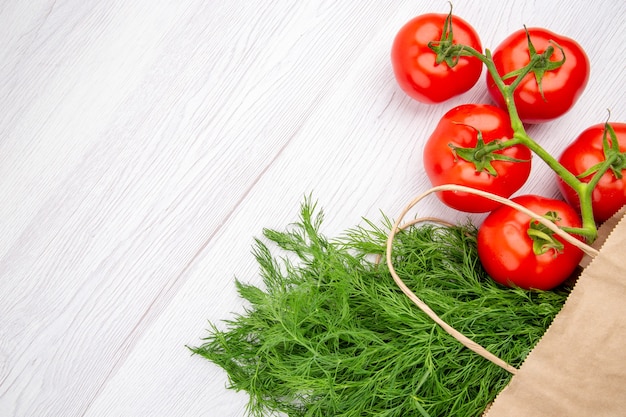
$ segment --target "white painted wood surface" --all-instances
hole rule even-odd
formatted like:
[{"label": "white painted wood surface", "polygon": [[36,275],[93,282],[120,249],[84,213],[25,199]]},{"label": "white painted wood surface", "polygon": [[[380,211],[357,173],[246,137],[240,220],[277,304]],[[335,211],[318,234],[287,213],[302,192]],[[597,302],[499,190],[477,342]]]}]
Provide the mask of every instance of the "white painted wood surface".
[{"label": "white painted wood surface", "polygon": [[[359,223],[363,216],[378,221],[381,211],[393,217],[416,193],[429,188],[421,167],[421,146],[442,114],[457,103],[489,101],[482,81],[467,94],[433,107],[409,100],[395,85],[389,61],[390,42],[401,25],[418,13],[448,11],[447,1],[308,1],[180,0],[176,1],[0,0],[0,308],[0,416],[245,416],[246,394],[226,390],[226,375],[212,363],[191,355],[185,346],[200,344],[209,320],[219,323],[244,307],[234,291],[233,277],[258,283],[257,268],[250,253],[253,238],[265,227],[281,228],[295,219],[304,195],[311,193],[326,213],[325,231],[330,237]],[[507,34],[524,26],[543,26],[578,40],[587,49],[593,68],[588,88],[573,111],[556,121],[529,130],[547,149],[556,152],[585,127],[605,120],[610,107],[613,120],[625,121],[626,13],[624,2],[609,0],[455,1],[455,13],[474,24],[486,47],[494,48]],[[556,196],[557,192],[544,165],[535,163],[531,181],[520,191]],[[433,197],[419,210],[453,220],[467,217],[445,208]]]}]

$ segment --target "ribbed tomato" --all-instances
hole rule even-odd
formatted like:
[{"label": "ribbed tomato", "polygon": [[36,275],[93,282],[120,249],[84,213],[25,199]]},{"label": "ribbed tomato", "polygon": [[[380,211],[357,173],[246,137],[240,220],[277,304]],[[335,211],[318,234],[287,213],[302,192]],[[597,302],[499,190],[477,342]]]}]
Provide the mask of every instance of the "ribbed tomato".
[{"label": "ribbed tomato", "polygon": [[[537,54],[543,54],[547,48],[554,48],[550,57],[541,63],[537,70],[526,75],[513,94],[516,107],[521,120],[527,123],[540,123],[555,119],[570,110],[585,89],[589,78],[590,66],[589,60],[583,48],[574,40],[542,28],[527,28],[528,35]],[[522,29],[513,33],[493,50],[493,61],[499,75],[503,77],[524,67],[531,61],[531,54],[526,30]],[[491,96],[498,105],[505,107],[504,98],[489,73],[486,78],[488,90]],[[564,59],[564,63],[555,69],[543,70],[544,67],[549,68]],[[515,79],[515,75],[504,80],[506,84],[511,84]]]}]

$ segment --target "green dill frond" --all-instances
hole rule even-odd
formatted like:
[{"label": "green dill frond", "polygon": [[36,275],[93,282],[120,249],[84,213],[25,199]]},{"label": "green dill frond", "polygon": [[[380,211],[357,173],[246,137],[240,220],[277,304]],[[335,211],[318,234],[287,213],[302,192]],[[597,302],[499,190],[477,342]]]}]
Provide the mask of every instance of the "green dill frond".
[{"label": "green dill frond", "polygon": [[[385,217],[381,227],[365,219],[365,226],[348,230],[341,238],[331,241],[319,233],[323,215],[309,199],[302,206],[299,220],[284,231],[264,230],[264,241],[256,240],[254,251],[265,289],[235,281],[239,294],[248,303],[245,313],[226,322],[226,331],[212,325],[202,345],[190,349],[227,371],[231,389],[246,391],[250,395],[249,414],[256,417],[283,414],[292,417],[339,417],[480,416],[487,405],[509,381],[510,374],[467,349],[436,325],[397,288],[385,265],[377,263],[370,255],[383,255],[391,222]],[[448,227],[424,224],[399,232],[394,243],[394,267],[410,288],[444,320],[513,366],[519,366],[543,334],[567,297],[567,291],[533,292],[501,287],[488,277],[480,265],[476,249],[476,229],[470,224]]]}]

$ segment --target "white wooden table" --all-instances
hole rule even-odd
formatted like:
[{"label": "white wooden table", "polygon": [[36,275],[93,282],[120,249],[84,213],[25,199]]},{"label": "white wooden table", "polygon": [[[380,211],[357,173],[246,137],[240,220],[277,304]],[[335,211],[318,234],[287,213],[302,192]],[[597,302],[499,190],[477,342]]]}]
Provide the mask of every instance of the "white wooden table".
[{"label": "white wooden table", "polygon": [[[234,276],[251,283],[260,282],[251,252],[252,243],[264,227],[281,228],[295,219],[304,196],[310,193],[326,213],[325,233],[331,237],[367,218],[378,222],[382,212],[392,217],[415,195],[430,187],[421,167],[421,147],[441,115],[456,104],[489,101],[483,81],[468,93],[440,105],[426,106],[411,100],[399,90],[391,73],[389,47],[398,28],[416,14],[448,11],[448,3],[409,0],[381,1],[108,0],[22,1],[0,1],[0,363],[0,416],[245,416],[246,395],[225,389],[226,375],[219,367],[190,353],[184,345],[199,345],[210,320],[218,323],[244,308],[233,287]],[[626,121],[626,5],[613,0],[491,1],[454,3],[454,12],[474,25],[486,47],[493,48],[507,35],[523,26],[542,26],[577,39],[588,52],[593,68],[589,85],[576,107],[562,119],[528,130],[548,149],[556,153],[587,126],[604,121],[610,108],[613,120]],[[535,163],[531,181],[520,191],[555,196],[559,195],[543,163]],[[467,217],[444,207],[434,197],[420,205],[420,211],[455,221]]]}]

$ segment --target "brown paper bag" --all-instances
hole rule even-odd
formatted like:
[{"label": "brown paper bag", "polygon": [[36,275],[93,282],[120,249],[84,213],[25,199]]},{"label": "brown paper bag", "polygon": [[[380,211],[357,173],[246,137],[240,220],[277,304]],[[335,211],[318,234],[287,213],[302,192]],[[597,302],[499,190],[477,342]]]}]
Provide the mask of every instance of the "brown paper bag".
[{"label": "brown paper bag", "polygon": [[[562,309],[544,335],[506,387],[498,396],[486,413],[485,417],[576,417],[580,416],[609,417],[626,416],[626,217],[623,210],[600,229],[600,233],[608,236],[594,260],[584,260],[586,266]],[[599,243],[605,240],[600,236]]]}]

